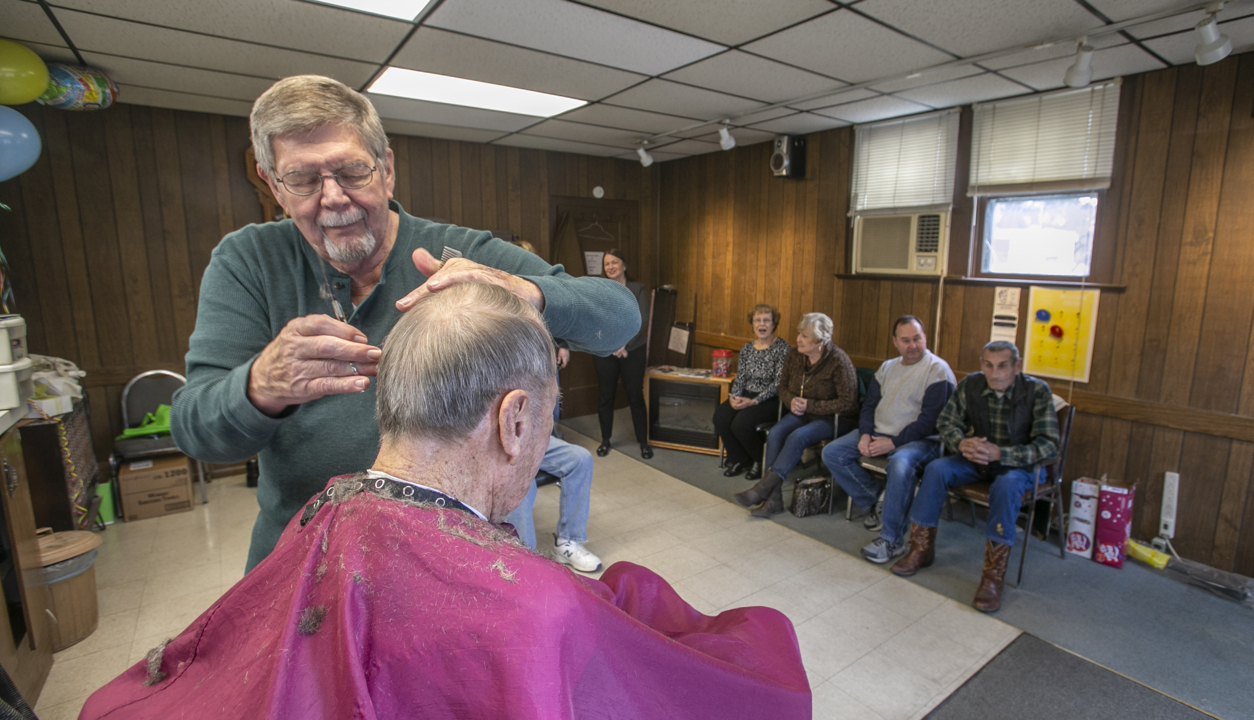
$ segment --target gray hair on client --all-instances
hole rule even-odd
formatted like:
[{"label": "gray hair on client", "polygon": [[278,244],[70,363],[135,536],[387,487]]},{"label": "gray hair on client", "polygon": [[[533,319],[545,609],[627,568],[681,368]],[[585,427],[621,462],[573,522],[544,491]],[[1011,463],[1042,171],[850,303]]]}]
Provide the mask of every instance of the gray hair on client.
[{"label": "gray hair on client", "polygon": [[814,312],[803,314],[798,326],[798,332],[808,332],[814,340],[820,343],[825,343],[831,340],[833,329],[833,321],[823,313]]},{"label": "gray hair on client", "polygon": [[[469,436],[502,393],[519,388],[538,400],[547,397],[556,371],[552,338],[541,316],[532,306],[500,286],[469,282],[449,287],[424,299],[404,315],[387,337],[377,371],[377,418],[383,444],[390,440],[429,438],[452,442]],[[531,410],[538,415],[552,412],[552,407],[535,402]]]}]

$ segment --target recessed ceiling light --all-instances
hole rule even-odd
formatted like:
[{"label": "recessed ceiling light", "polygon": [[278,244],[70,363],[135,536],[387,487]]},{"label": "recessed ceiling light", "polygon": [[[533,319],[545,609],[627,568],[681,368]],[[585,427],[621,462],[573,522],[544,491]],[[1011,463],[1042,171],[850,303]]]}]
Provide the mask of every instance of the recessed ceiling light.
[{"label": "recessed ceiling light", "polygon": [[369,92],[440,103],[458,105],[539,117],[550,117],[587,104],[586,101],[555,95],[471,80],[393,67],[389,67],[368,89]]},{"label": "recessed ceiling light", "polygon": [[409,21],[413,21],[433,0],[309,0],[310,2],[341,7],[346,9]]}]

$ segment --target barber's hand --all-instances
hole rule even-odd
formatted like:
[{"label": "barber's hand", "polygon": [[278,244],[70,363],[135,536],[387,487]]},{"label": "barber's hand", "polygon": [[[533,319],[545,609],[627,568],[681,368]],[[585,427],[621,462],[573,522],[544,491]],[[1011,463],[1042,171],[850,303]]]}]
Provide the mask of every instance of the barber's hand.
[{"label": "barber's hand", "polygon": [[752,404],[752,401],[741,396],[731,395],[733,396],[729,396],[729,401],[732,408],[736,410],[740,410],[745,408]]},{"label": "barber's hand", "polygon": [[872,435],[862,434],[857,445],[860,455],[870,457],[871,453],[870,446],[873,439]]},{"label": "barber's hand", "polygon": [[556,356],[557,356],[557,366],[559,370],[565,368],[570,359],[570,350],[565,348],[558,348]]},{"label": "barber's hand", "polygon": [[368,376],[376,375],[381,349],[367,344],[367,338],[356,328],[325,315],[316,314],[291,320],[261,352],[250,369],[247,393],[250,401],[263,413],[275,417],[288,406],[300,404],[330,395],[360,392],[370,386]]},{"label": "barber's hand", "polygon": [[790,411],[794,414],[799,416],[805,414],[808,403],[807,399],[801,398],[794,398],[790,405]]},{"label": "barber's hand", "polygon": [[623,359],[627,358],[628,352],[625,347],[621,348],[613,353],[613,356],[618,358]]},{"label": "barber's hand", "polygon": [[529,303],[539,311],[543,311],[545,304],[544,296],[539,287],[532,282],[497,269],[481,265],[465,258],[452,258],[443,264],[423,248],[413,252],[412,259],[418,271],[427,276],[426,282],[396,302],[396,307],[403,312],[407,311],[425,296],[463,282],[476,281],[501,286]]},{"label": "barber's hand", "polygon": [[871,442],[869,448],[870,452],[864,453],[870,457],[877,457],[889,454],[895,449],[895,444],[890,438],[882,437],[875,437]]}]

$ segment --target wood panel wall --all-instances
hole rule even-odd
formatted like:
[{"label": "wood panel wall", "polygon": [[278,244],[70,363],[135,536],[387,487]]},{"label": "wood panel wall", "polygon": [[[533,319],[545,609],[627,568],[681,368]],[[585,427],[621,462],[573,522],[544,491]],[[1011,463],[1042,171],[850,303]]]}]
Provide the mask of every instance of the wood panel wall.
[{"label": "wood panel wall", "polygon": [[[100,112],[64,112],[33,104],[16,108],[34,122],[44,144],[39,162],[19,177],[0,184],[0,200],[14,210],[0,213],[0,245],[9,261],[16,302],[9,309],[26,317],[30,352],[68,358],[87,372],[84,382],[93,407],[93,438],[98,457],[107,458],[113,437],[121,431],[120,394],[127,380],[142,371],[158,368],[184,372],[183,359],[194,323],[200,280],[211,253],[223,235],[262,218],[261,208],[245,173],[243,156],[250,143],[246,119],[120,104]],[[650,286],[656,264],[657,172],[628,161],[415,137],[391,136],[397,175],[395,196],[411,214],[489,230],[511,230],[547,255],[550,241],[549,195],[590,197],[593,186],[602,186],[608,199],[639,201],[642,277]]]},{"label": "wood panel wall", "polygon": [[[1101,476],[1139,481],[1133,536],[1146,539],[1156,536],[1164,471],[1179,471],[1181,482],[1175,546],[1183,557],[1254,576],[1254,431],[1254,200],[1254,53],[1203,68],[1192,65],[1124,78],[1116,175],[1099,213],[1102,242],[1114,243],[1116,287],[1103,291],[1090,383],[1052,382],[1056,392],[1073,400],[1078,410],[1065,477]],[[994,285],[958,277],[953,265],[942,291],[935,280],[847,277],[850,233],[847,218],[852,130],[843,128],[809,136],[808,176],[802,181],[771,177],[765,144],[665,163],[661,173],[660,277],[680,290],[680,319],[694,319],[698,333],[697,365],[707,363],[712,347],[738,348],[749,334],[745,313],[758,300],[776,304],[782,312],[781,335],[793,342],[795,325],[803,312],[822,311],[836,320],[836,340],[859,364],[871,366],[892,355],[890,323],[907,312],[926,320],[933,347],[960,373],[978,369],[978,354],[990,331]],[[965,259],[969,233],[956,222],[950,236]],[[938,295],[942,300],[940,328],[934,328]]]}]

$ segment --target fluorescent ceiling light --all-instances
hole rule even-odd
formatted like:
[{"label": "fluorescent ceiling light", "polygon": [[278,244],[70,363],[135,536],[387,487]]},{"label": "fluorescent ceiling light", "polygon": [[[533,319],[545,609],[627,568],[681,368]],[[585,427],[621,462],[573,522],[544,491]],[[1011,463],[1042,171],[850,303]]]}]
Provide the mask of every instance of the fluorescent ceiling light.
[{"label": "fluorescent ceiling light", "polygon": [[360,12],[368,13],[412,22],[433,0],[309,0],[318,4],[330,5]]},{"label": "fluorescent ceiling light", "polygon": [[586,101],[555,95],[471,80],[416,71],[390,67],[368,88],[369,92],[440,103],[472,107],[538,117],[550,117],[587,104]]}]

